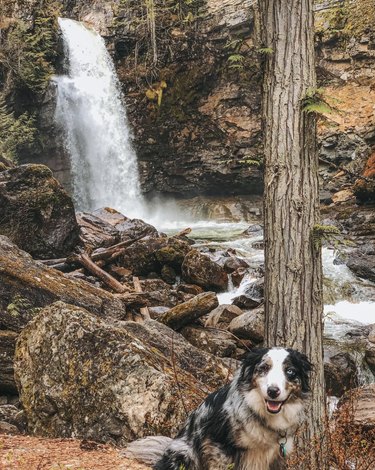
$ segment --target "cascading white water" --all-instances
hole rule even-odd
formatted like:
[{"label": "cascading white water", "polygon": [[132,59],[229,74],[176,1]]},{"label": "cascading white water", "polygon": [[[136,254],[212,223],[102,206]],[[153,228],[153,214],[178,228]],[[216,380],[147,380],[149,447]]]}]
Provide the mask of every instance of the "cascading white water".
[{"label": "cascading white water", "polygon": [[73,193],[76,206],[79,210],[93,210],[100,207],[109,206],[121,211],[128,216],[139,216],[142,205],[136,155],[131,145],[129,128],[120,90],[120,86],[112,60],[100,35],[88,29],[81,23],[68,19],[59,18],[59,24],[63,36],[64,48],[69,74],[56,77],[57,87],[57,102],[55,118],[64,131],[66,148],[71,158]]}]

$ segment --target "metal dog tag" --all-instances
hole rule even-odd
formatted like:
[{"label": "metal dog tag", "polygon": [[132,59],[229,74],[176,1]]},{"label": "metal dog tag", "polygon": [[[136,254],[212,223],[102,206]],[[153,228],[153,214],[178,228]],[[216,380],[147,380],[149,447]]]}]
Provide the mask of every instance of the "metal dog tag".
[{"label": "metal dog tag", "polygon": [[280,443],[279,446],[279,452],[281,457],[285,459],[286,457],[286,448],[285,443]]}]

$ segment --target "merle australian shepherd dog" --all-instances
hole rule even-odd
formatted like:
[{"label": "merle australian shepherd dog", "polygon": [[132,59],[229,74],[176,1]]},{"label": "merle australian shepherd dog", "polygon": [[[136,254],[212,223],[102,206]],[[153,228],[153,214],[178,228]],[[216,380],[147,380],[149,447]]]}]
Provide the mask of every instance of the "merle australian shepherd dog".
[{"label": "merle australian shepherd dog", "polygon": [[291,349],[272,348],[253,350],[247,355],[239,371],[232,382],[210,395],[189,417],[183,428],[175,439],[171,441],[161,458],[154,466],[154,470],[261,470],[278,469],[283,467],[283,459],[292,449],[294,435],[303,418],[305,405],[309,390],[309,373],[312,367],[305,355]]}]

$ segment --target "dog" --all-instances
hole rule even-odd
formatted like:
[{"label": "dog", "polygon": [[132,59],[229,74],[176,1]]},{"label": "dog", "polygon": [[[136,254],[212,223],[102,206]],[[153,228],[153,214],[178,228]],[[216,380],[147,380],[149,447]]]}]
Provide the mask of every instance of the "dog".
[{"label": "dog", "polygon": [[276,348],[265,348],[250,351],[245,358],[239,371],[232,382],[208,396],[204,402],[190,415],[181,431],[165,450],[163,455],[154,466],[154,470],[270,470],[283,468],[286,456],[292,451],[294,434],[303,420],[304,412],[309,396],[309,376],[312,366],[306,356],[292,349]]}]

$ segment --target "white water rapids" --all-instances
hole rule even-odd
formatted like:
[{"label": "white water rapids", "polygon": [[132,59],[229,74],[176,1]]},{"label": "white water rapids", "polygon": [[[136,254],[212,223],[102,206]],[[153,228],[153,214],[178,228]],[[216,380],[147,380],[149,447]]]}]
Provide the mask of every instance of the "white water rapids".
[{"label": "white water rapids", "polygon": [[70,156],[75,206],[80,210],[93,210],[107,205],[123,211],[129,216],[136,216],[142,203],[136,156],[131,144],[130,133],[119,83],[112,60],[100,35],[88,29],[81,23],[68,19],[59,18],[59,23],[62,33],[68,75],[56,76],[57,92],[56,121],[63,130],[65,138],[65,147]]}]

